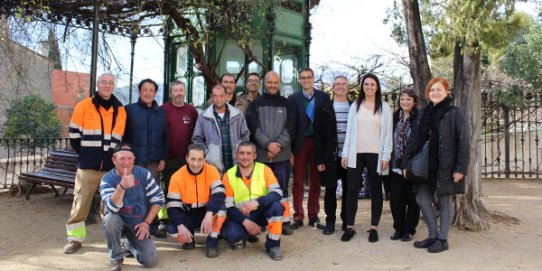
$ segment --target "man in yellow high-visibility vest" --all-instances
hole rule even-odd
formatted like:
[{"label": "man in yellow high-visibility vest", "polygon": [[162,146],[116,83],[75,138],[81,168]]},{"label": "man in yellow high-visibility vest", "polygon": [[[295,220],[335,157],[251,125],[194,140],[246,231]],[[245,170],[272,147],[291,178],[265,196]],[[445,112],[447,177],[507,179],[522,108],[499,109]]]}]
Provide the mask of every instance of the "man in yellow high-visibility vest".
[{"label": "man in yellow high-visibility vest", "polygon": [[244,248],[248,237],[254,237],[262,232],[262,227],[267,226],[268,230],[265,247],[271,259],[280,261],[283,257],[280,248],[280,237],[282,230],[282,226],[284,207],[280,201],[282,198],[282,191],[275,176],[269,167],[259,162],[255,162],[256,156],[256,147],[251,141],[244,141],[238,144],[236,156],[238,164],[229,169],[223,176],[223,181],[226,192],[226,205],[228,218],[223,225],[221,232],[224,239],[230,244],[233,249],[240,249]]}]

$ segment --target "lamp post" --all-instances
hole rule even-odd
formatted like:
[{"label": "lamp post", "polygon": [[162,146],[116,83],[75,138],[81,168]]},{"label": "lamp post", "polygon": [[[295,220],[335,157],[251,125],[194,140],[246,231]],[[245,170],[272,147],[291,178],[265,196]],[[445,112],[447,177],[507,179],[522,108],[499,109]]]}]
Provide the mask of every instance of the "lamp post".
[{"label": "lamp post", "polygon": [[95,15],[93,23],[92,40],[91,60],[90,83],[89,92],[89,96],[92,97],[96,89],[97,58],[98,46],[99,24],[99,18],[101,2],[100,0],[94,0],[94,15]]}]

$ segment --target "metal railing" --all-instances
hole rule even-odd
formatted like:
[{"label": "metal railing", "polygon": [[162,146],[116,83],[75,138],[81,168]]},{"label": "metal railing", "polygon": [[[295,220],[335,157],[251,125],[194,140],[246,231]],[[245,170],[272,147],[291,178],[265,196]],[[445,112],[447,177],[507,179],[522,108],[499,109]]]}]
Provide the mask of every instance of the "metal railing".
[{"label": "metal railing", "polygon": [[32,172],[41,169],[44,165],[46,158],[50,151],[55,149],[62,150],[71,150],[68,138],[54,138],[32,139],[10,139],[0,138],[0,189],[11,189],[20,187],[19,175],[20,176],[22,172]]}]

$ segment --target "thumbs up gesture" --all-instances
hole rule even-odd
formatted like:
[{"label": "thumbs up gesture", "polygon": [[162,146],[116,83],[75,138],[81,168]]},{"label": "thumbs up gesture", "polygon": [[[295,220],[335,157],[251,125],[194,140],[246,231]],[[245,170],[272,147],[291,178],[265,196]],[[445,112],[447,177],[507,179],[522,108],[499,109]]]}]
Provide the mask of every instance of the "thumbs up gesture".
[{"label": "thumbs up gesture", "polygon": [[126,167],[124,170],[124,173],[121,180],[121,183],[124,188],[128,189],[132,188],[135,184],[134,180],[134,176],[131,173]]}]

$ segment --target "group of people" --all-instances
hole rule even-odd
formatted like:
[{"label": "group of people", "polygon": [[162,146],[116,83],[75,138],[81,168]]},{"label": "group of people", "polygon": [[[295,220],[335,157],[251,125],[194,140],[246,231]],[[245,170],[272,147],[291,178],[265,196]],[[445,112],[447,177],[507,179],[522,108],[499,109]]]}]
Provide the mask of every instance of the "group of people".
[{"label": "group of people", "polygon": [[[426,248],[430,252],[439,252],[448,248],[447,235],[453,212],[452,195],[464,192],[464,178],[468,163],[468,139],[462,114],[451,102],[447,80],[435,77],[427,86],[424,94],[431,102],[422,110],[417,109],[418,98],[413,90],[407,89],[400,93],[398,110],[392,114],[391,107],[382,99],[379,78],[373,74],[365,74],[360,81],[361,90],[355,102],[348,101],[348,79],[343,76],[335,77],[332,98],[325,92],[314,88],[314,71],[308,67],[300,70],[298,80],[303,90],[284,98],[280,93],[280,75],[274,71],[268,71],[263,78],[263,92],[259,93],[261,79],[258,73],[250,73],[245,80],[246,93],[235,95],[235,77],[230,74],[221,75],[221,83],[213,86],[207,108],[199,114],[192,105],[185,103],[185,84],[179,80],[171,82],[169,92],[172,100],[159,107],[155,99],[158,86],[151,78],[139,82],[139,100],[124,107],[113,94],[116,76],[108,72],[99,76],[96,95],[79,102],[74,109],[69,129],[70,141],[75,151],[79,154],[72,209],[66,225],[68,240],[63,252],[70,254],[80,249],[86,235],[85,221],[95,192],[99,190],[104,208],[103,227],[111,261],[110,270],[120,270],[124,257],[134,257],[145,266],[153,266],[157,260],[156,246],[149,236],[164,237],[168,234],[180,242],[185,250],[195,249],[195,229],[207,236],[206,256],[211,258],[219,255],[218,240],[219,235],[235,250],[244,249],[247,242],[258,242],[260,233],[267,231],[265,247],[271,259],[280,260],[283,256],[280,250],[280,235],[289,235],[304,225],[305,213],[303,203],[306,179],[309,185],[307,208],[308,225],[322,230],[324,235],[335,233],[337,201],[336,190],[339,179],[343,185],[340,217],[342,221],[342,241],[350,241],[356,233],[354,226],[358,205],[357,197],[364,169],[371,189],[371,223],[368,236],[369,242],[378,242],[378,227],[383,207],[382,176],[391,174],[391,204],[395,233],[391,236],[392,240],[410,241],[415,233],[421,209],[429,229],[428,239],[413,243],[415,247]],[[406,180],[408,164],[428,139],[430,172],[427,184],[412,184]],[[318,219],[321,186],[327,187],[324,198],[325,224]],[[293,166],[293,217],[290,213],[288,188]],[[440,224],[438,229],[432,198],[438,196]]]}]

